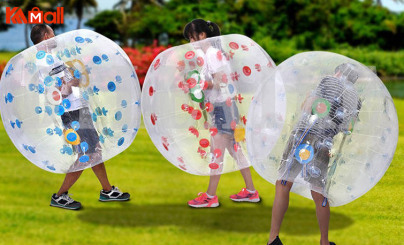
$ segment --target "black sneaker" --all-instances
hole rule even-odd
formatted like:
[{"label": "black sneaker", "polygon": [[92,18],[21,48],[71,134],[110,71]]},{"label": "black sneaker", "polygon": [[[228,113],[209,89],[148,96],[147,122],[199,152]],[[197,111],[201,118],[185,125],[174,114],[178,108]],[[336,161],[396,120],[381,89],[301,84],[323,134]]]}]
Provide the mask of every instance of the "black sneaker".
[{"label": "black sneaker", "polygon": [[268,243],[268,245],[283,245],[283,244],[278,236],[277,236],[275,240],[271,243]]},{"label": "black sneaker", "polygon": [[51,201],[50,206],[63,208],[66,209],[73,210],[77,210],[81,208],[81,203],[74,200],[69,196],[68,192],[66,192],[57,197],[56,193],[54,193],[51,198]]},{"label": "black sneaker", "polygon": [[333,242],[330,242],[330,245],[337,245]]},{"label": "black sneaker", "polygon": [[106,192],[103,190],[100,191],[100,196],[99,201],[105,202],[112,201],[128,201],[130,198],[130,194],[126,192],[121,192],[117,187],[113,186],[112,187],[111,191],[107,192]]}]

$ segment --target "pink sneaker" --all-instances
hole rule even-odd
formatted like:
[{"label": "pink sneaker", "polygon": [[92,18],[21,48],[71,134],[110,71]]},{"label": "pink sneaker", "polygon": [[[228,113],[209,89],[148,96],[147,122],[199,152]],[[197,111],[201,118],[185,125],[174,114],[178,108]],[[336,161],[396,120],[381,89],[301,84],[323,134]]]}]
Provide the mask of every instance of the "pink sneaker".
[{"label": "pink sneaker", "polygon": [[202,193],[202,192],[198,194],[198,197],[192,200],[188,201],[188,205],[195,208],[206,208],[204,207],[212,208],[217,207],[219,206],[218,197],[216,196],[212,197],[214,198],[209,198],[206,193]]},{"label": "pink sneaker", "polygon": [[256,189],[254,193],[250,193],[246,188],[244,188],[237,194],[232,195],[231,194],[230,199],[236,202],[253,202],[255,203],[260,201],[260,198],[257,190]]}]

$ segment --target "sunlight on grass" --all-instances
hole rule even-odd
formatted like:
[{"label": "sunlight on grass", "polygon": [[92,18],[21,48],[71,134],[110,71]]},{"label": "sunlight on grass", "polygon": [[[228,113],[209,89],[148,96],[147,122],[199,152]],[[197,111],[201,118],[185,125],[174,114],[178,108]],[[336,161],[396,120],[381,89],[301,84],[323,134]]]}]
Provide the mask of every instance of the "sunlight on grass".
[{"label": "sunlight on grass", "polygon": [[[199,210],[188,208],[185,203],[207,187],[208,178],[195,176],[180,171],[167,162],[156,150],[144,128],[140,130],[138,135],[131,147],[123,153],[107,162],[107,168],[111,183],[132,194],[132,200],[124,203],[102,203],[97,201],[101,187],[91,170],[86,170],[71,190],[74,198],[82,202],[84,209],[77,212],[49,207],[51,193],[56,192],[63,179],[63,175],[51,174],[40,169],[27,161],[15,148],[1,125],[0,130],[0,214],[0,244],[187,244],[265,244],[269,233],[272,201],[274,197],[274,187],[261,178],[253,170],[253,178],[263,200],[260,204],[244,204],[232,203],[227,197],[243,188],[243,180],[238,172],[223,175],[218,190],[221,207],[209,210]],[[404,200],[402,193],[403,180],[404,142],[404,100],[395,100],[400,120],[400,140],[394,160],[383,178],[370,192],[350,204],[332,209],[330,229],[330,238],[338,244],[401,244],[404,219],[402,204]],[[281,236],[284,244],[318,244],[319,234],[313,201],[291,194],[290,206],[283,224]]]}]

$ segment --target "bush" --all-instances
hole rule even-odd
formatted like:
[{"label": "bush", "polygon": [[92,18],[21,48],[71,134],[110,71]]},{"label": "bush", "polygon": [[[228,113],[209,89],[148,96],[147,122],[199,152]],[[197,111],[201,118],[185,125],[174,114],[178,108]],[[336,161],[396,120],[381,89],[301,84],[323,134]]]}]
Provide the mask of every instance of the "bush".
[{"label": "bush", "polygon": [[136,71],[137,75],[139,79],[140,85],[142,88],[144,81],[145,77],[147,73],[149,67],[156,56],[160,53],[170,47],[161,46],[157,46],[157,41],[154,41],[153,45],[149,46],[145,46],[140,48],[134,48],[124,47],[123,49],[126,53],[131,61]]},{"label": "bush", "polygon": [[[325,49],[314,47],[312,51],[328,51],[341,54],[358,61],[368,66],[374,66],[379,76],[384,77],[404,77],[404,71],[404,50],[396,51],[384,51],[375,49],[371,47],[361,47],[355,48],[343,43],[337,45],[335,48]],[[299,49],[299,42],[301,41],[298,37],[288,40],[275,40],[269,37],[257,36],[252,38],[266,50],[271,57],[278,65],[285,60],[298,53],[312,50]]]},{"label": "bush", "polygon": [[0,78],[6,66],[7,62],[8,61],[0,61]]}]

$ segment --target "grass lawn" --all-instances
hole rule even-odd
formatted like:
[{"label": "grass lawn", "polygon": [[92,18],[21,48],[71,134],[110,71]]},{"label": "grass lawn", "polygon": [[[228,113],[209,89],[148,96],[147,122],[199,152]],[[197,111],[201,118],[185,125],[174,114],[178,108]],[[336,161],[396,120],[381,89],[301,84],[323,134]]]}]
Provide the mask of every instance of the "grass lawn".
[{"label": "grass lawn", "polygon": [[0,61],[4,61],[7,62],[14,56],[19,52],[0,52]]},{"label": "grass lawn", "polygon": [[[274,196],[274,187],[253,172],[256,187],[260,191],[263,201],[258,204],[240,204],[231,202],[227,197],[243,187],[243,180],[238,172],[223,175],[218,191],[221,208],[205,210],[198,210],[187,207],[186,202],[207,187],[208,178],[190,175],[174,167],[159,154],[149,138],[145,129],[140,130],[138,135],[131,147],[123,153],[107,162],[108,175],[113,184],[132,194],[132,200],[124,203],[103,203],[97,202],[100,186],[91,170],[86,170],[71,190],[74,198],[82,202],[85,208],[80,211],[71,211],[49,207],[51,193],[56,192],[63,179],[63,175],[52,174],[38,168],[26,160],[13,146],[1,124],[0,127],[0,244],[216,244],[266,244],[270,225],[271,207]],[[338,244],[370,244],[403,244],[404,218],[403,202],[404,198],[402,189],[404,185],[404,100],[395,100],[400,119],[400,132],[399,145],[393,161],[386,174],[376,186],[364,196],[347,205],[331,209],[330,238]],[[281,236],[284,244],[318,244],[319,237],[314,204],[309,200],[291,193],[290,206],[283,224]]]}]

